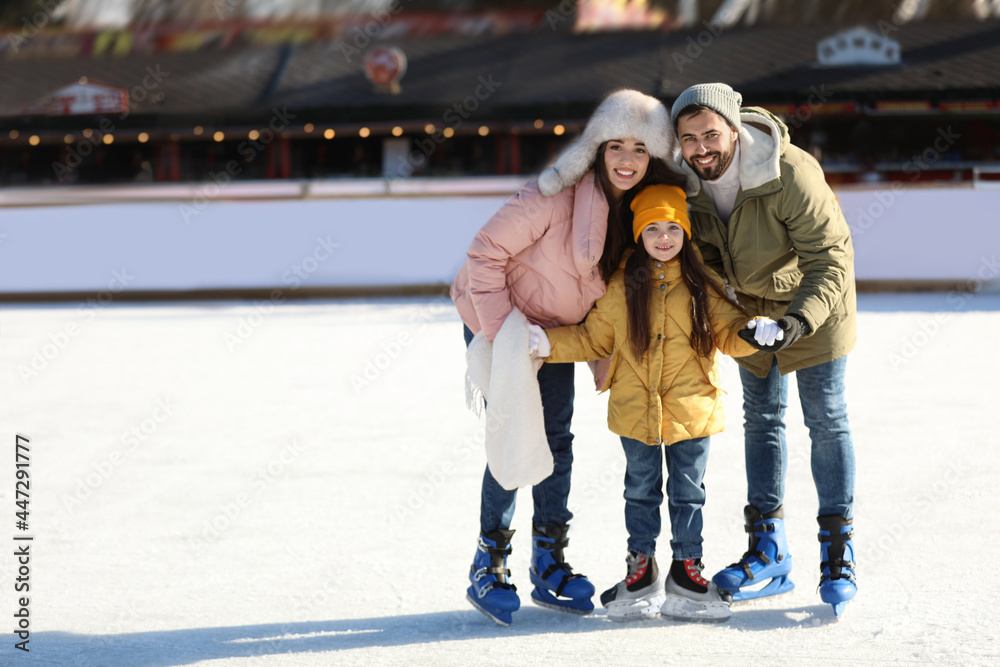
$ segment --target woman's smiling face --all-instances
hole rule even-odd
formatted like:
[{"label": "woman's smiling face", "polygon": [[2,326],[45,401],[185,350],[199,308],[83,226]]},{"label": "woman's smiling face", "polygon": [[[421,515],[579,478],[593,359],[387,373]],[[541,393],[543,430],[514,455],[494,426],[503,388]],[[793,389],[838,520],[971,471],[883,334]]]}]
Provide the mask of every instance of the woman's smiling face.
[{"label": "woman's smiling face", "polygon": [[607,141],[604,152],[604,162],[608,178],[614,191],[614,195],[620,199],[624,192],[635,186],[645,175],[649,165],[650,157],[644,143],[634,138],[625,138]]}]

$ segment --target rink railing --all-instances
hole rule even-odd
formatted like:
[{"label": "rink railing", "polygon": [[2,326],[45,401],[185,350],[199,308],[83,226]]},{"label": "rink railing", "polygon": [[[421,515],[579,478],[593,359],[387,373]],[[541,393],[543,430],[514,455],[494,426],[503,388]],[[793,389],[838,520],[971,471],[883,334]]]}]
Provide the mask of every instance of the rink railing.
[{"label": "rink railing", "polygon": [[[0,206],[72,205],[76,204],[157,201],[196,202],[200,201],[269,199],[274,200],[344,198],[482,196],[511,195],[535,175],[452,178],[425,177],[406,179],[369,178],[353,179],[231,181],[227,183],[203,182],[17,187],[0,187]],[[876,182],[835,185],[837,191],[866,190],[891,186],[918,189],[943,187],[965,189],[1000,189],[1000,180],[993,175],[1000,174],[1000,167],[983,166],[975,168],[973,181],[953,182]]]},{"label": "rink railing", "polygon": [[16,187],[0,187],[0,206],[19,206],[157,201],[196,202],[200,199],[216,200],[353,198],[435,196],[492,196],[513,194],[534,175],[470,178],[429,178],[397,179],[375,178],[355,179],[231,181],[227,183],[206,182],[62,186]]}]

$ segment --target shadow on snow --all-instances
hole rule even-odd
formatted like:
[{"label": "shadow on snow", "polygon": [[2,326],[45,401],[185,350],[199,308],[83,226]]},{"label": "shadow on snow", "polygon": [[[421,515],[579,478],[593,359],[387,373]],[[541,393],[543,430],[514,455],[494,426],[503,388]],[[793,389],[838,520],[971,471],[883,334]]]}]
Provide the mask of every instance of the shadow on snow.
[{"label": "shadow on snow", "polygon": [[[138,667],[169,667],[210,660],[299,653],[316,653],[511,637],[556,633],[564,634],[611,631],[628,628],[662,629],[690,627],[686,623],[658,620],[621,624],[607,620],[603,609],[589,616],[561,614],[524,606],[515,616],[514,623],[508,627],[497,626],[473,609],[457,611],[358,619],[282,623],[142,632],[111,635],[82,635],[57,631],[32,633],[32,656],[62,664],[87,665],[107,665],[126,664]],[[718,626],[721,632],[728,628],[744,631],[768,631],[780,628],[817,628],[835,620],[827,604],[795,609],[737,609],[729,622]]]}]

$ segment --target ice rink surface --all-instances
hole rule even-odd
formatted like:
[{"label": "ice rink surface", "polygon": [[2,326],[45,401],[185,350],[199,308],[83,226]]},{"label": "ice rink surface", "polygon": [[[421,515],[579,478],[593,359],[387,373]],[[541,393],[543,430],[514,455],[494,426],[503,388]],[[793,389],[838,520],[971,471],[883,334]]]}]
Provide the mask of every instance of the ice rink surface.
[{"label": "ice rink surface", "polygon": [[[350,301],[4,306],[0,311],[0,505],[6,520],[0,534],[1,663],[5,665],[702,665],[994,665],[1000,663],[997,604],[1000,540],[994,513],[1000,505],[1000,353],[1000,295],[944,294],[866,294],[859,297],[859,345],[848,359],[848,402],[857,452],[856,535],[859,593],[838,622],[817,595],[819,547],[806,433],[792,380],[788,424],[790,455],[785,514],[797,588],[789,595],[734,607],[734,617],[724,625],[703,626],[656,620],[634,625],[612,624],[600,608],[587,618],[548,612],[529,603],[530,493],[520,492],[510,564],[524,604],[509,628],[496,627],[463,599],[478,529],[478,494],[483,467],[482,424],[463,403],[464,348],[460,321],[447,298]],[[570,562],[602,591],[624,576],[623,457],[619,441],[606,427],[606,395],[597,395],[583,364],[577,370]],[[734,362],[724,359],[728,431],[714,437],[706,482],[705,561],[712,572],[736,560],[746,547],[740,386]],[[29,438],[30,499],[27,531],[16,528],[15,463],[17,434]],[[28,609],[29,654],[15,648],[21,609]],[[14,551],[28,543],[27,592],[14,592],[22,571]],[[660,559],[670,551],[663,535]]]}]

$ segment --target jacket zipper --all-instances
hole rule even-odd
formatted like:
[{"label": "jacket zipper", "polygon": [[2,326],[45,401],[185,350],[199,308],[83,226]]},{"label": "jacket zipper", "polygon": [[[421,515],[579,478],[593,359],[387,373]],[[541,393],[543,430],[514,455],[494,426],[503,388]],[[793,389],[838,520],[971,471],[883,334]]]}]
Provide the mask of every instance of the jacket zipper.
[{"label": "jacket zipper", "polygon": [[[709,210],[707,207],[696,206],[692,207],[692,211],[704,213],[712,217],[716,222],[717,230],[721,231],[724,244],[724,250],[729,260],[729,266],[733,268],[733,280],[736,284],[734,288],[739,285],[735,275],[735,264],[730,251],[729,240],[729,230],[730,226],[722,223],[721,219],[716,211]],[[739,208],[735,207],[730,216],[730,221]],[[745,197],[744,201],[740,203],[740,207],[744,204],[747,198]]]},{"label": "jacket zipper", "polygon": [[[708,214],[716,220],[717,228],[724,232],[722,235],[724,240],[724,249],[730,261],[730,265],[733,269],[733,279],[735,283],[734,288],[740,286],[735,274],[735,263],[730,250],[730,233],[731,225],[722,223],[721,218],[716,211],[714,212],[706,207],[695,205],[692,210]],[[736,205],[730,215],[730,221],[749,199],[754,199],[766,196],[774,193],[769,193],[757,195],[747,195],[744,191],[744,199]],[[757,243],[757,261],[759,264],[759,234],[758,232]]]}]

